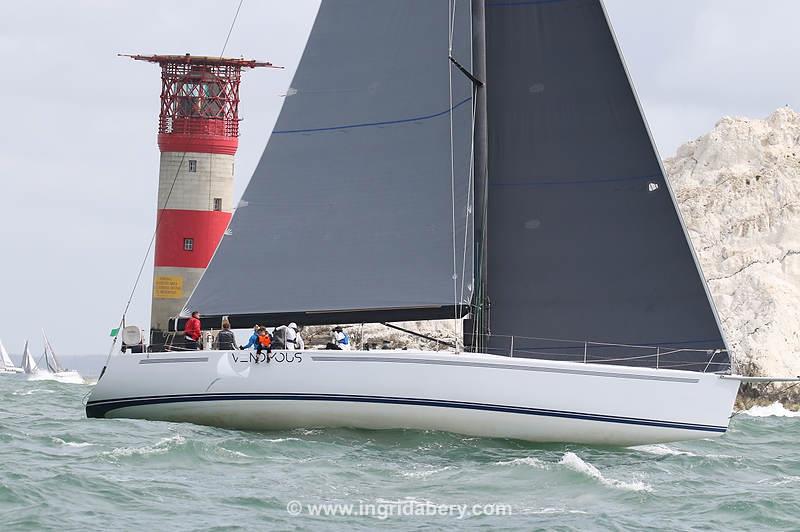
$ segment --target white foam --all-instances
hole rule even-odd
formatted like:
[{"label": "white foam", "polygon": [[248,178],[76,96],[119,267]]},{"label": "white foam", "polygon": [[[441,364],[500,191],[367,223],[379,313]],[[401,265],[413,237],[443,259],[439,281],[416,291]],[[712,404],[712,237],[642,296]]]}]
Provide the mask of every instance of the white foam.
[{"label": "white foam", "polygon": [[563,456],[559,463],[575,471],[597,480],[602,484],[611,487],[629,491],[648,492],[653,492],[652,487],[645,483],[640,481],[624,481],[606,478],[596,467],[583,460],[573,452],[566,452]]},{"label": "white foam", "polygon": [[572,510],[564,508],[548,507],[543,508],[522,508],[514,511],[518,513],[525,515],[571,514],[587,514],[590,512],[579,510]]},{"label": "white foam", "polygon": [[768,406],[754,406],[749,409],[739,412],[752,417],[800,417],[800,411],[794,411],[786,409],[780,402],[776,402]]},{"label": "white foam", "polygon": [[224,452],[225,453],[238,457],[247,458],[251,458],[250,455],[237,451],[224,448],[225,447],[220,447],[220,450]]},{"label": "white foam", "polygon": [[115,448],[109,453],[103,453],[111,456],[116,457],[127,456],[157,454],[163,454],[167,452],[173,447],[184,444],[186,440],[179,433],[171,437],[162,439],[155,444],[150,446],[136,447],[131,447]]},{"label": "white foam", "polygon": [[778,486],[800,482],[800,476],[787,476],[783,477],[779,480],[775,481],[773,485]]},{"label": "white foam", "polygon": [[450,465],[440,468],[435,468],[419,471],[405,471],[401,472],[401,475],[407,478],[425,478],[445,471],[451,469]]},{"label": "white foam", "polygon": [[279,438],[269,439],[269,438],[261,440],[262,441],[272,443],[278,443],[290,441],[300,441],[302,440],[300,438],[288,437],[285,438]]},{"label": "white foam", "polygon": [[695,454],[687,451],[682,451],[675,449],[663,444],[655,444],[653,445],[643,445],[630,447],[631,449],[659,456],[699,456]]},{"label": "white foam", "polygon": [[86,384],[86,382],[77,371],[65,371],[63,372],[54,373],[48,372],[38,372],[27,376],[27,380],[32,381],[54,381],[65,384]]},{"label": "white foam", "polygon": [[55,393],[54,390],[44,389],[30,389],[32,390],[22,391],[16,391],[12,393],[12,395],[19,396],[25,396],[34,394],[39,393]]},{"label": "white foam", "polygon": [[306,436],[311,435],[315,435],[319,434],[323,432],[321,429],[296,429],[292,432],[298,433],[301,435]]},{"label": "white foam", "polygon": [[756,482],[759,484],[768,484],[774,486],[781,486],[798,482],[800,482],[800,476],[795,476],[791,475],[789,476],[784,476],[777,479],[763,479]]},{"label": "white foam", "polygon": [[68,447],[80,448],[85,447],[93,446],[96,444],[85,442],[68,442],[59,438],[55,437],[50,438],[56,443]]},{"label": "white foam", "polygon": [[536,458],[532,457],[524,457],[520,458],[517,458],[505,461],[501,461],[495,462],[495,465],[511,466],[518,465],[525,465],[534,467],[542,469],[546,469],[546,464],[540,460]]}]

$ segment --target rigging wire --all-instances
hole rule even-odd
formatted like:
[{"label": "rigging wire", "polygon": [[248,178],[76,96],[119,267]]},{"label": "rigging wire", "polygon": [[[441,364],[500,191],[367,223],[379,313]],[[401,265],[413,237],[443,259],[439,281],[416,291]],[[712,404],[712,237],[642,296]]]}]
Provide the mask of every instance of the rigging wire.
[{"label": "rigging wire", "polygon": [[[473,98],[471,130],[471,141],[469,159],[470,163],[467,187],[467,199],[466,203],[464,240],[462,266],[461,287],[461,301],[464,301],[465,284],[466,276],[467,250],[469,235],[468,227],[470,227],[469,222],[470,215],[474,216],[473,212],[474,208],[470,202],[474,200],[474,151],[475,117],[477,110],[477,86],[473,90]],[[473,290],[474,288],[474,271],[473,273]]]},{"label": "rigging wire", "polygon": [[456,236],[456,217],[455,194],[454,134],[453,115],[453,91],[452,66],[449,58],[452,56],[454,27],[455,23],[456,0],[449,0],[448,5],[448,23],[449,27],[448,44],[448,72],[449,94],[449,111],[450,147],[451,193],[452,223],[453,275],[452,276],[453,284],[454,314],[453,325],[455,350],[458,351],[458,321],[459,317],[458,294],[457,259]]},{"label": "rigging wire", "polygon": [[244,0],[240,0],[234,16],[229,29],[221,51],[219,55],[222,57],[226,49],[233,30],[236,22]]}]

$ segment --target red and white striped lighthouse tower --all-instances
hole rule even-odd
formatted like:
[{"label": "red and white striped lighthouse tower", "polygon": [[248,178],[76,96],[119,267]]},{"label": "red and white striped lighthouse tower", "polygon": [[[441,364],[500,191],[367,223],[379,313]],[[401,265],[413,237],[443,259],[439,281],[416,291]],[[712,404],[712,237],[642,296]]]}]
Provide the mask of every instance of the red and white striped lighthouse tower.
[{"label": "red and white striped lighthouse tower", "polygon": [[238,112],[240,79],[242,68],[271,67],[271,63],[262,63],[250,60],[186,55],[182,56],[160,55],[147,56],[135,55],[127,56],[135,59],[159,64],[162,69],[158,143],[161,154],[160,161],[157,222],[151,317],[151,342],[158,343],[168,328],[168,320],[180,313],[215,251],[231,218],[233,206],[234,158],[238,145]]}]

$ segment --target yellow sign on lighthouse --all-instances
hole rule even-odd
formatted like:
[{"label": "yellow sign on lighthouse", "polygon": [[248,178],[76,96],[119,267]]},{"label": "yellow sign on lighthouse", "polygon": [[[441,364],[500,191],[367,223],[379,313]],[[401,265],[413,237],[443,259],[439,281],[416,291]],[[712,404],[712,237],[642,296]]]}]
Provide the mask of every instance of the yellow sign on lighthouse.
[{"label": "yellow sign on lighthouse", "polygon": [[178,299],[183,297],[183,278],[180,276],[156,276],[154,280],[153,292],[154,298],[171,299]]}]

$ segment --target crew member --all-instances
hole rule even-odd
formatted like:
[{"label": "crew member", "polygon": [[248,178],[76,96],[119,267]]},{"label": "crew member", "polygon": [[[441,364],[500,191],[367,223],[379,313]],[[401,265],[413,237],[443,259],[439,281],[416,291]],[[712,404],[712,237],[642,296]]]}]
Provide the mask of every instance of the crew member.
[{"label": "crew member", "polygon": [[343,350],[350,350],[350,341],[349,337],[343,330],[341,326],[336,326],[332,331],[330,349]]},{"label": "crew member", "polygon": [[202,347],[199,341],[202,335],[201,328],[200,313],[197,311],[193,311],[191,316],[187,321],[184,329],[185,339],[185,347],[190,350],[197,350],[202,348]]},{"label": "crew member", "polygon": [[253,330],[253,334],[251,335],[247,344],[239,347],[241,350],[248,349],[252,347],[258,347],[258,332],[262,327],[256,323]]},{"label": "crew member", "polygon": [[293,322],[288,325],[286,332],[286,348],[288,349],[303,350],[305,347],[304,341],[298,331],[299,331],[298,325]]},{"label": "crew member", "polygon": [[257,354],[261,355],[262,351],[266,351],[267,354],[266,361],[269,362],[271,351],[271,338],[266,329],[266,328],[261,327],[258,332],[258,341]]},{"label": "crew member", "polygon": [[282,325],[277,327],[273,330],[272,341],[272,345],[273,349],[278,350],[288,349],[287,348],[288,327],[286,325]]},{"label": "crew member", "polygon": [[235,334],[231,331],[229,322],[225,321],[222,325],[222,330],[218,333],[217,338],[217,349],[222,350],[236,350]]}]

